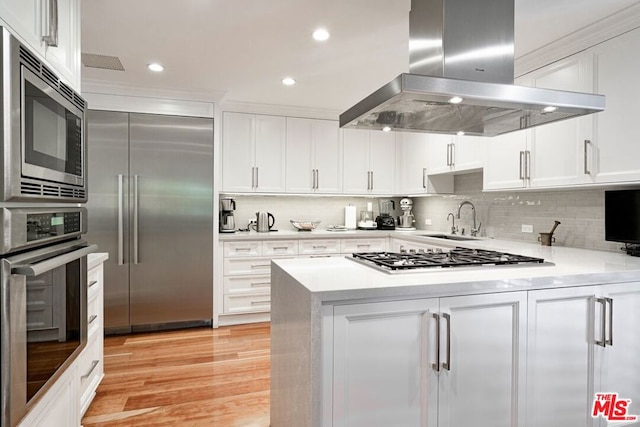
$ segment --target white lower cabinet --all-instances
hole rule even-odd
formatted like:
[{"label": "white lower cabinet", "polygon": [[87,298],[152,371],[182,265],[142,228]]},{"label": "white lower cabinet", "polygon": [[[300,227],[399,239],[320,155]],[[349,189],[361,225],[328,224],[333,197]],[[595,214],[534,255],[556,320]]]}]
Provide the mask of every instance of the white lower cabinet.
[{"label": "white lower cabinet", "polygon": [[524,426],[526,339],[526,292],[509,293],[358,304],[335,306],[333,316],[333,368],[331,381],[324,380],[332,389],[332,420],[323,424],[343,427],[368,426],[426,426],[430,427],[485,426],[489,427]]},{"label": "white lower cabinet", "polygon": [[[618,393],[620,399],[632,399],[629,415],[640,415],[640,367],[638,363],[640,327],[640,283],[588,286],[564,289],[533,291],[529,293],[528,322],[528,342],[527,427],[606,426],[607,422],[602,417],[592,418],[592,405],[596,393]],[[626,423],[615,423],[621,426]]]}]

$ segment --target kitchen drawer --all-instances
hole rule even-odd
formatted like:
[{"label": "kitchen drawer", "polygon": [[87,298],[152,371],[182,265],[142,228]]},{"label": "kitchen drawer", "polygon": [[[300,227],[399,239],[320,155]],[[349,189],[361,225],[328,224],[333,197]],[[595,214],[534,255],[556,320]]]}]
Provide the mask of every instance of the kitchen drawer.
[{"label": "kitchen drawer", "polygon": [[292,258],[294,257],[272,257],[268,258],[225,258],[223,264],[224,275],[270,275],[271,259]]},{"label": "kitchen drawer", "polygon": [[269,293],[263,294],[241,295],[224,295],[224,314],[233,314],[257,312],[266,312],[270,311],[270,299],[271,297]]},{"label": "kitchen drawer", "polygon": [[53,327],[53,316],[52,307],[50,306],[38,305],[40,306],[29,306],[27,309],[27,330],[35,330],[40,329],[49,328]]},{"label": "kitchen drawer", "polygon": [[224,294],[241,294],[263,292],[270,292],[270,275],[260,275],[256,276],[230,276],[224,277]]},{"label": "kitchen drawer", "polygon": [[224,242],[223,246],[224,248],[224,257],[258,257],[263,255],[262,246],[262,241],[242,241],[240,242]]},{"label": "kitchen drawer", "polygon": [[88,300],[87,307],[88,335],[89,339],[101,329],[102,319],[102,298],[96,293],[93,297]]},{"label": "kitchen drawer", "polygon": [[78,374],[80,377],[80,392],[81,414],[85,413],[95,394],[98,385],[103,375],[102,346],[102,337],[97,335],[88,340],[87,345],[78,359]]},{"label": "kitchen drawer", "polygon": [[274,256],[289,255],[298,255],[298,240],[277,240],[275,241],[262,241],[262,254],[265,256],[269,256],[276,255]]},{"label": "kitchen drawer", "polygon": [[314,240],[316,239],[309,240],[305,239],[299,241],[299,254],[302,255],[327,254],[336,253],[340,253],[340,239]]},{"label": "kitchen drawer", "polygon": [[370,239],[341,239],[341,253],[367,252],[378,252],[387,250],[387,238],[374,238]]}]

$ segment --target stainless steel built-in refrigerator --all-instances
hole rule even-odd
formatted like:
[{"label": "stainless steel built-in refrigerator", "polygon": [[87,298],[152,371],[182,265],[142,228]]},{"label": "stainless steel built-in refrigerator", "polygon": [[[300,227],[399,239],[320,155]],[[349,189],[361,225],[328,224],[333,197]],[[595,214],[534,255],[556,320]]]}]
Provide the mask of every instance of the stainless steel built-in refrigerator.
[{"label": "stainless steel built-in refrigerator", "polygon": [[213,206],[212,202],[213,152],[213,119],[89,110],[87,114],[89,199],[87,205],[89,213],[87,241],[98,244],[100,251],[110,252],[105,267],[105,285],[104,320],[106,333],[122,333],[211,323],[213,307]]}]

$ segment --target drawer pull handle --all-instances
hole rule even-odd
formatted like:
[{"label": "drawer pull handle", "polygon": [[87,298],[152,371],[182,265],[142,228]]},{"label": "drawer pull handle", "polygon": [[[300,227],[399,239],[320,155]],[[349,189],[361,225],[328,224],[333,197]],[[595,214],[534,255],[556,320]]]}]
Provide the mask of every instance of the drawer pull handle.
[{"label": "drawer pull handle", "polygon": [[272,249],[277,250],[286,250],[290,249],[286,246],[282,246],[280,247],[275,247]]},{"label": "drawer pull handle", "polygon": [[325,245],[321,245],[315,246],[314,244],[313,249],[325,249],[328,247]]},{"label": "drawer pull handle", "polygon": [[368,248],[372,245],[369,244],[358,244],[357,247],[359,248],[363,247],[364,249],[365,247]]},{"label": "drawer pull handle", "polygon": [[90,288],[97,284],[98,282],[96,279],[95,281],[91,281],[88,286]]},{"label": "drawer pull handle", "polygon": [[258,264],[254,265],[251,265],[251,268],[265,268],[270,267],[270,264]]},{"label": "drawer pull handle", "polygon": [[310,258],[331,258],[331,255],[311,255]]},{"label": "drawer pull handle", "polygon": [[235,250],[238,252],[242,252],[240,251],[246,252],[251,251],[251,248],[237,248]]},{"label": "drawer pull handle", "polygon": [[90,317],[88,323],[89,325],[93,322],[98,318],[98,315],[93,315],[91,316]]},{"label": "drawer pull handle", "polygon": [[254,282],[249,285],[253,287],[258,286],[266,286],[270,285],[270,282]]},{"label": "drawer pull handle", "polygon": [[266,305],[271,303],[270,299],[265,301],[251,301],[251,305]]},{"label": "drawer pull handle", "polygon": [[98,365],[100,361],[98,360],[94,360],[92,363],[91,367],[87,374],[81,376],[81,380],[83,381],[90,377],[93,372]]}]

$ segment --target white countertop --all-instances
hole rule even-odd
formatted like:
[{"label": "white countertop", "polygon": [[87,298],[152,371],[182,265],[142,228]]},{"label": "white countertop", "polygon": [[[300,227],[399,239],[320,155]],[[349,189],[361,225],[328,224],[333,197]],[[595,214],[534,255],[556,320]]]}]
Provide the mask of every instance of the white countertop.
[{"label": "white countertop", "polygon": [[[390,232],[396,233],[395,231],[373,230],[357,230],[335,231],[329,231],[325,229],[317,229],[312,231],[282,230],[271,232],[254,232],[256,231],[242,232],[237,231],[234,233],[219,233],[219,241],[226,241],[251,240],[290,239],[315,239],[338,238],[365,238],[380,237],[384,238],[388,237]],[[406,232],[409,233],[416,233],[414,232]]]},{"label": "white countertop", "polygon": [[[305,258],[272,260],[322,301],[332,301],[365,298],[383,298],[415,295],[424,296],[436,296],[538,289],[636,281],[640,281],[640,258],[620,253],[587,250],[553,246],[547,247],[535,244],[493,239],[446,243],[445,244],[489,249],[542,258],[555,265],[462,267],[447,269],[433,269],[418,273],[414,272],[393,274],[382,272],[342,257],[328,258]],[[417,236],[413,233],[411,240],[433,244],[442,243],[440,239]]]},{"label": "white countertop", "polygon": [[107,253],[92,253],[87,256],[87,268],[90,269],[96,266],[105,261],[109,258],[109,254]]}]

